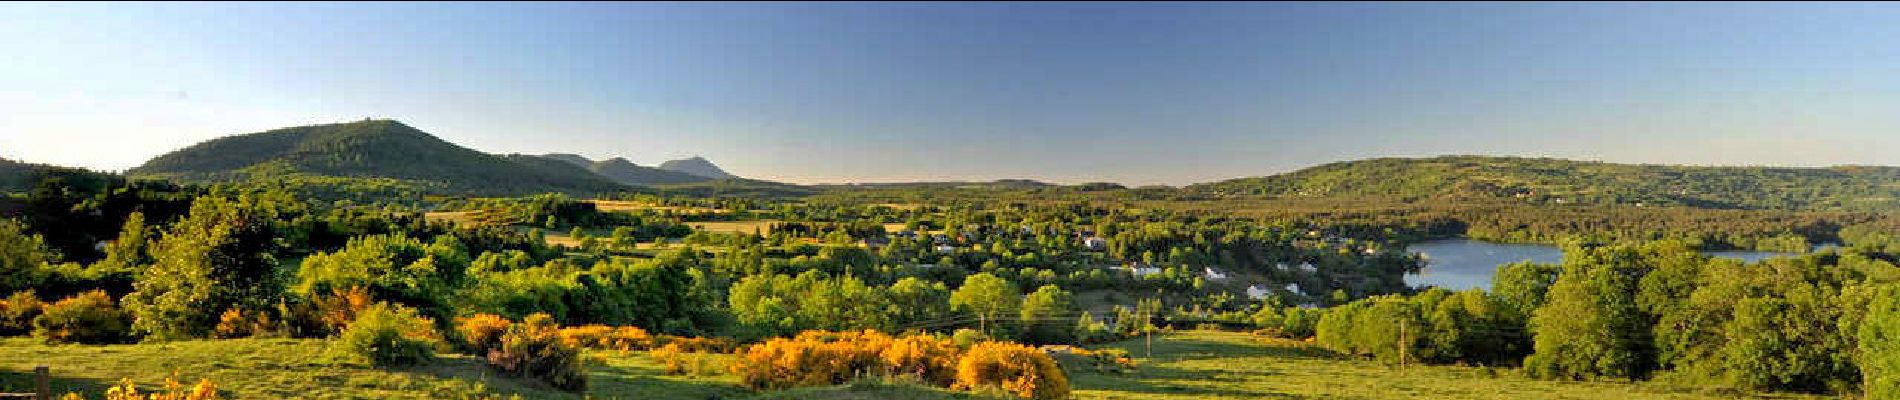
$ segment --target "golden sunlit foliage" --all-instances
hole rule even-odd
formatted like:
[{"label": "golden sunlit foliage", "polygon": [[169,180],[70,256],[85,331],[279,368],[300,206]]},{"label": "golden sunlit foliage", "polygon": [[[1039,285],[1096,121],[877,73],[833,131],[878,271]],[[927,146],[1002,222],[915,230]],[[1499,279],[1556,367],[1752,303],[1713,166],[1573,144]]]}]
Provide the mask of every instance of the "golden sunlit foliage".
[{"label": "golden sunlit foliage", "polygon": [[1067,378],[1053,359],[1038,349],[1019,344],[1006,342],[984,342],[974,346],[958,361],[956,389],[974,389],[988,387],[1000,387],[1006,391],[1026,399],[1060,399],[1069,397],[1070,388]]}]

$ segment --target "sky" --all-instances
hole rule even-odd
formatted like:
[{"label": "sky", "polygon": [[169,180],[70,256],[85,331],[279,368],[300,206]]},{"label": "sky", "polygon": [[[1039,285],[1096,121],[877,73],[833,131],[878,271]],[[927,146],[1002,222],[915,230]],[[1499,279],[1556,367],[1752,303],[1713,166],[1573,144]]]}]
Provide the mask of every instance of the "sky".
[{"label": "sky", "polygon": [[1030,178],[1062,183],[1184,184],[1277,173],[1329,162],[1373,157],[1488,154],[1667,164],[1815,166],[1846,164],[1900,165],[1900,5],[1864,3],[1598,4],[1430,3],[853,3],[85,3],[0,3],[0,158],[119,171],[169,151],[208,139],[281,127],[377,118],[394,118],[458,144],[491,153],[575,153],[599,159],[618,156],[646,165],[697,154],[745,177],[804,183]]}]

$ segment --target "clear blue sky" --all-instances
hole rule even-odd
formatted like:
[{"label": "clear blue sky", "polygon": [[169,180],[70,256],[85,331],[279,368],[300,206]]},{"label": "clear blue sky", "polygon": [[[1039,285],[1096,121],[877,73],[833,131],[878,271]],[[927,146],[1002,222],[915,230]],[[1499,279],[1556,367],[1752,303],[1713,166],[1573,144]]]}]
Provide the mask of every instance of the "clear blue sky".
[{"label": "clear blue sky", "polygon": [[593,157],[620,156],[645,164],[700,154],[740,175],[802,183],[1001,178],[1179,184],[1280,172],[1320,163],[1365,157],[1476,154],[1550,156],[1623,162],[1772,165],[1900,164],[1900,6],[1889,4],[716,4],[398,4],[0,4],[0,157],[116,170],[203,139],[272,128],[375,117],[398,119],[465,146],[496,153],[573,152]]}]

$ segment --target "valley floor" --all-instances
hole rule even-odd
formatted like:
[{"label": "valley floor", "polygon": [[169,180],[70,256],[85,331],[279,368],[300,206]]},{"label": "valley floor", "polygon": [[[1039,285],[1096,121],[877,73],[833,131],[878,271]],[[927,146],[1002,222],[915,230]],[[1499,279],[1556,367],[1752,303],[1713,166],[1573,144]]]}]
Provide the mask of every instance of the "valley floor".
[{"label": "valley floor", "polygon": [[[1098,372],[1076,365],[1068,366],[1077,399],[1734,399],[1745,395],[1674,388],[1655,383],[1553,382],[1519,378],[1513,370],[1442,366],[1413,367],[1404,370],[1367,361],[1349,359],[1293,341],[1257,338],[1243,333],[1196,331],[1156,336],[1151,360],[1141,339],[1113,344],[1139,358],[1139,373]],[[33,364],[53,367],[56,391],[74,390],[96,396],[121,377],[130,377],[143,388],[155,387],[176,370],[187,385],[199,378],[212,378],[229,399],[319,398],[324,399],[475,399],[480,394],[517,394],[530,399],[578,399],[582,396],[552,390],[531,381],[500,377],[468,356],[448,356],[428,366],[384,370],[338,362],[325,355],[322,340],[249,339],[106,346],[48,346],[26,338],[0,339],[0,391],[25,390]],[[828,388],[813,388],[761,394],[741,388],[733,376],[720,374],[695,377],[662,375],[660,365],[643,353],[594,353],[599,361],[592,370],[589,397],[601,399],[673,399],[756,398],[785,399],[976,398],[980,396],[899,383],[867,382]],[[1794,394],[1763,398],[1807,398]]]}]

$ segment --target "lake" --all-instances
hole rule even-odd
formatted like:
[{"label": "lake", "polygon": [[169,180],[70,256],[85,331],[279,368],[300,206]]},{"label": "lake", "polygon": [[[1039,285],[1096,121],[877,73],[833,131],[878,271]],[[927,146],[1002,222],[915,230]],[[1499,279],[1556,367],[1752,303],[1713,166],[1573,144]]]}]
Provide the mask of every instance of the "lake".
[{"label": "lake", "polygon": [[[1412,286],[1434,285],[1450,289],[1489,289],[1491,280],[1499,265],[1529,260],[1534,262],[1555,264],[1562,261],[1563,253],[1558,247],[1538,244],[1507,244],[1468,239],[1445,239],[1421,242],[1407,247],[1406,251],[1425,255],[1427,264],[1422,274],[1405,276],[1405,281]],[[1790,253],[1747,251],[1714,251],[1705,253],[1712,256],[1734,258],[1752,263],[1766,258],[1795,255]]]}]

